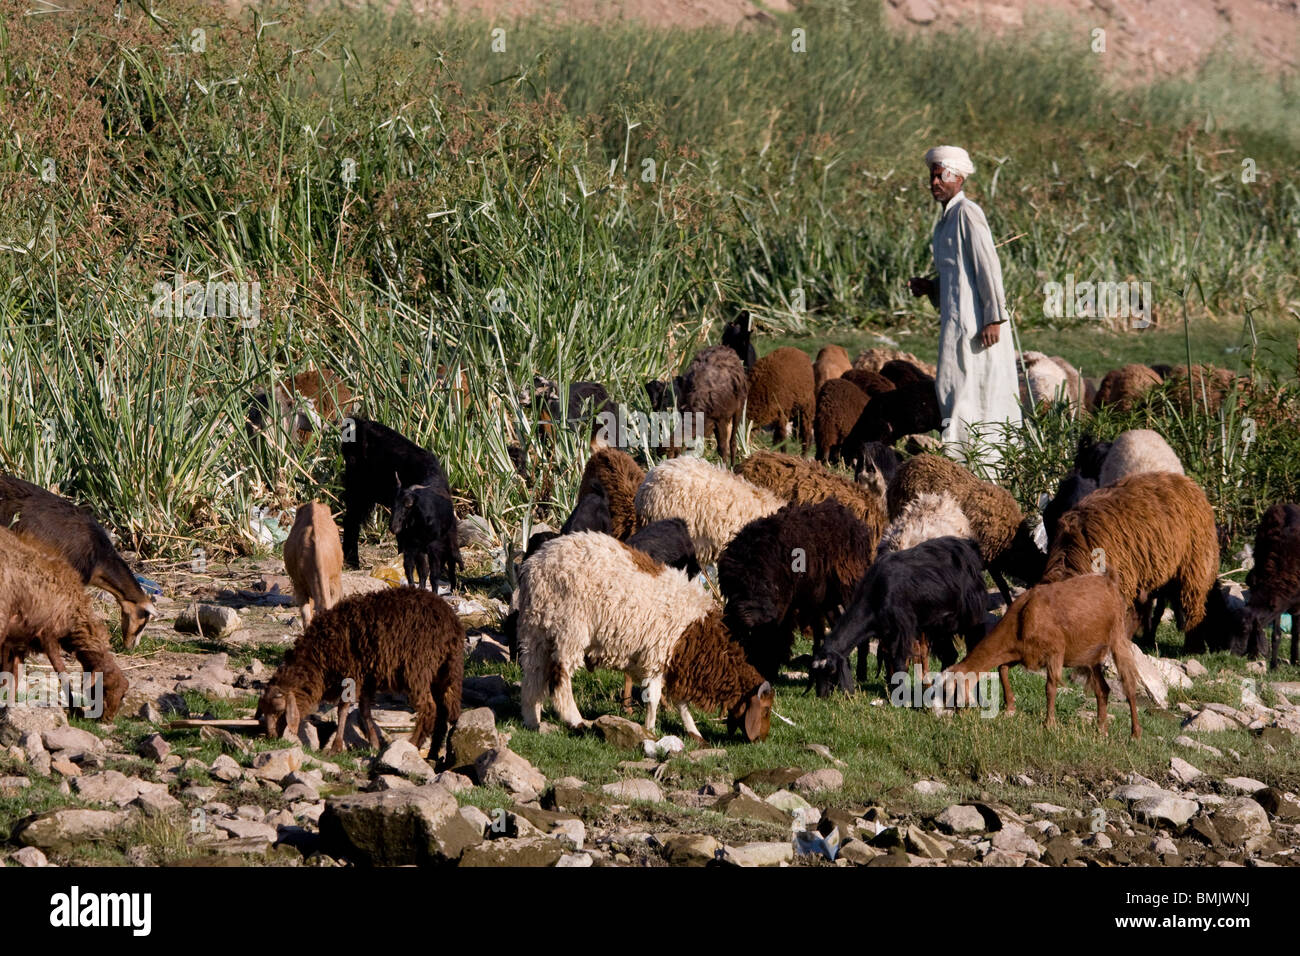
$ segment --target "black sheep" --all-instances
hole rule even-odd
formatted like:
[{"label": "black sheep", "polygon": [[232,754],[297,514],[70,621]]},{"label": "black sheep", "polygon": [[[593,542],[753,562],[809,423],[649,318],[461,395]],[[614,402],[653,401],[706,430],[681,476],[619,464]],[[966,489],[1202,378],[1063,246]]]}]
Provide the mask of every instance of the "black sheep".
[{"label": "black sheep", "polygon": [[851,459],[855,473],[862,470],[864,459],[864,446],[872,442],[881,442],[892,447],[900,438],[941,428],[940,411],[934,382],[918,381],[903,384],[893,390],[876,395],[871,398],[844,443],[845,454]]},{"label": "black sheep", "polygon": [[1090,435],[1085,435],[1080,438],[1076,448],[1076,453],[1074,463],[1074,470],[1081,476],[1099,484],[1101,468],[1112,447],[1113,443],[1108,441],[1100,442]]},{"label": "black sheep", "polygon": [[813,630],[814,654],[820,652],[826,620],[843,605],[871,562],[875,541],[868,528],[841,504],[830,500],[811,505],[792,504],[746,525],[725,548],[718,560],[718,582],[725,600],[724,623],[756,669],[770,682],[790,659],[797,629],[807,626]]},{"label": "black sheep", "polygon": [[883,491],[896,476],[901,460],[899,454],[892,446],[879,442],[867,442],[859,451],[862,463],[855,476],[859,483],[879,482],[883,486],[877,490]]},{"label": "black sheep", "polygon": [[456,588],[456,566],[465,566],[458,545],[457,524],[453,505],[449,495],[440,490],[435,483],[399,487],[392,508],[390,529],[396,537],[399,551],[403,556],[407,584],[415,587],[424,588],[426,580],[430,579],[430,586],[435,592],[438,573],[443,570],[452,588]]},{"label": "black sheep", "polygon": [[1061,481],[1054,496],[1043,510],[1043,522],[1049,545],[1054,535],[1061,516],[1072,509],[1098,486],[1096,477],[1086,477],[1077,470],[1072,470]]},{"label": "black sheep", "polygon": [[1272,624],[1269,668],[1276,668],[1281,637],[1280,614],[1289,613],[1293,618],[1290,664],[1300,663],[1300,640],[1297,636],[1295,619],[1300,613],[1300,506],[1290,503],[1279,503],[1270,507],[1261,518],[1253,549],[1254,564],[1247,576],[1246,584],[1249,589],[1249,598],[1231,642],[1232,652],[1239,654],[1249,653],[1253,657],[1263,653],[1265,624]]},{"label": "black sheep", "polygon": [[935,387],[935,379],[915,364],[903,359],[896,359],[886,362],[881,366],[879,374],[891,382],[897,387],[918,383],[928,383],[931,387]]},{"label": "black sheep", "polygon": [[669,518],[652,522],[634,533],[626,539],[626,544],[648,555],[660,563],[685,571],[692,579],[701,573],[694,545],[684,520],[680,518]]},{"label": "black sheep", "polygon": [[668,382],[656,380],[645,382],[644,387],[650,402],[651,410],[659,412],[671,411],[681,406],[685,378],[681,375],[676,375]]},{"label": "black sheep", "polygon": [[985,592],[980,555],[969,539],[947,536],[925,541],[912,548],[882,555],[854,589],[851,600],[825,643],[824,652],[813,661],[812,674],[819,696],[827,696],[837,687],[851,693],[854,687],[848,660],[851,651],[858,649],[857,677],[866,680],[867,641],[874,635],[878,641],[877,657],[890,676],[904,672],[919,640],[935,648],[945,668],[958,660],[953,636],[964,636],[968,652],[985,635]]},{"label": "black sheep", "polygon": [[724,328],[722,335],[721,344],[732,348],[741,360],[746,370],[750,369],[757,360],[756,350],[751,343],[752,327],[751,317],[748,310],[742,310],[733,321]]},{"label": "black sheep", "polygon": [[345,509],[342,520],[344,557],[347,567],[359,568],[358,546],[361,526],[368,520],[376,503],[388,507],[394,502],[401,487],[423,485],[450,499],[450,487],[443,469],[433,454],[381,423],[363,418],[355,418],[345,425],[342,446],[344,468],[342,497]]},{"label": "black sheep", "polygon": [[608,498],[603,485],[597,477],[591,483],[586,494],[582,496],[561,529],[562,535],[585,531],[594,531],[608,534],[612,534],[612,518]]}]

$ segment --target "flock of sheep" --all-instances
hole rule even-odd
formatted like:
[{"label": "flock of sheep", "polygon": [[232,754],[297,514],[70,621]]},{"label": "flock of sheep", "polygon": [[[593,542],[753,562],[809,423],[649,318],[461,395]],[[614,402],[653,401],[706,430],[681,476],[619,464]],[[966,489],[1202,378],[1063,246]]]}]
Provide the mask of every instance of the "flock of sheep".
[{"label": "flock of sheep", "polygon": [[[647,472],[628,452],[596,443],[580,480],[577,506],[560,531],[541,531],[528,542],[505,631],[523,670],[521,706],[525,727],[539,729],[547,701],[569,728],[584,725],[570,683],[579,667],[623,671],[625,709],[638,682],[650,731],[665,697],[675,705],[687,735],[703,739],[690,710],[725,715],[728,729],[752,741],[768,737],[778,674],[791,663],[797,635],[813,636],[810,680],[823,698],[868,679],[868,640],[876,641],[875,658],[892,680],[937,656],[952,704],[972,702],[975,675],[999,672],[1006,710],[1015,709],[1006,671],[1014,664],[1047,671],[1047,722],[1063,667],[1086,668],[1104,734],[1108,691],[1101,664],[1113,657],[1138,738],[1132,637],[1141,627],[1150,641],[1165,604],[1172,606],[1188,652],[1224,649],[1255,655],[1265,652],[1264,625],[1273,623],[1272,664],[1277,664],[1279,615],[1300,610],[1300,506],[1276,503],[1257,530],[1248,601],[1237,599],[1217,581],[1220,543],[1211,506],[1162,437],[1150,430],[1125,432],[1109,444],[1085,439],[1041,517],[1024,515],[1009,491],[932,452],[924,434],[939,427],[932,368],[903,353],[869,349],[853,363],[839,346],[824,347],[815,362],[791,347],[756,358],[744,314],[674,380],[646,385],[653,408],[701,414],[731,469],[673,449]],[[342,538],[327,507],[313,502],[300,507],[284,551],[306,628],[264,690],[257,713],[269,735],[293,734],[322,703],[338,703],[337,750],[354,701],[370,745],[380,745],[370,706],[380,689],[405,693],[418,718],[413,741],[435,760],[459,715],[466,632],[435,586],[463,566],[450,484],[435,455],[378,422],[352,416],[343,449]],[[116,714],[128,686],[84,590],[87,583],[113,592],[121,605],[124,644],[133,647],[154,607],[93,516],[27,481],[0,476],[0,665],[9,672],[30,652],[41,651],[59,671],[65,649],[103,681],[106,718]],[[1026,402],[1063,397],[1072,404],[1129,403],[1165,379],[1223,398],[1234,385],[1212,369],[1124,367],[1093,386],[1061,359],[1026,353],[1022,385]],[[359,533],[377,504],[389,508],[409,587],[340,600],[342,566],[357,566]],[[791,422],[807,457],[762,450],[735,464],[737,433],[745,421],[785,439]],[[593,382],[570,389],[570,423],[586,422],[609,397]],[[992,622],[984,572],[994,579],[1007,610]],[[720,604],[700,578],[712,566]],[[1029,589],[1013,598],[1010,579]],[[843,460],[853,478],[831,469]]]}]

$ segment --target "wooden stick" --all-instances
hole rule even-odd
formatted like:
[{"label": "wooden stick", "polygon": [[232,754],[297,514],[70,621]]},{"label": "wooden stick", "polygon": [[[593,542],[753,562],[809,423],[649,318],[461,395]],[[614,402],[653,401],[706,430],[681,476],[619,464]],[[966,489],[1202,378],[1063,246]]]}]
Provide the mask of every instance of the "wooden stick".
[{"label": "wooden stick", "polygon": [[239,729],[256,728],[262,726],[262,721],[253,718],[243,719],[211,719],[191,718],[171,721],[168,726],[169,729],[191,729],[209,726],[224,729]]}]

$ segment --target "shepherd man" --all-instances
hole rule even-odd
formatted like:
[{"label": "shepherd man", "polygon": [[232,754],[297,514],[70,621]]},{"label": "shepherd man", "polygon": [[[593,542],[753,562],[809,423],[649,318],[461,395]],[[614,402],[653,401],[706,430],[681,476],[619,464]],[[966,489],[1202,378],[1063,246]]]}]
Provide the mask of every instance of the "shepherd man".
[{"label": "shepherd man", "polygon": [[932,251],[939,278],[913,277],[908,281],[912,296],[928,296],[939,311],[941,320],[936,387],[943,425],[942,434],[946,453],[992,478],[1001,457],[997,444],[1005,436],[1004,423],[1019,424],[1021,415],[1015,357],[998,256],[983,209],[963,194],[963,183],[976,172],[966,149],[941,145],[925,153],[931,194],[943,209],[933,233]]}]

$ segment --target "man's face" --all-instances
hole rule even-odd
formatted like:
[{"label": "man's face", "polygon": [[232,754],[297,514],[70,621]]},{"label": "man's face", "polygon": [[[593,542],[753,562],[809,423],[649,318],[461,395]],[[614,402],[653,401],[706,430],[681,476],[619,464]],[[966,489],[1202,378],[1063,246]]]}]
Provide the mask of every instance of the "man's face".
[{"label": "man's face", "polygon": [[937,202],[946,203],[961,190],[964,182],[964,177],[959,176],[937,162],[930,167],[930,187],[932,195]]}]

